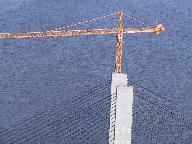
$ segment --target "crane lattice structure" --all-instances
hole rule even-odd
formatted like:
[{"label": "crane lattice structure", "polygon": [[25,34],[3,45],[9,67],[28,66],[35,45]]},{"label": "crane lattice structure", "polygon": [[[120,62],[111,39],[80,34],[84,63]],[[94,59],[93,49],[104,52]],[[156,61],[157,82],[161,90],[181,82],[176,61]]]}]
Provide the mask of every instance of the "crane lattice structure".
[{"label": "crane lattice structure", "polygon": [[[153,27],[149,26],[142,21],[125,14],[126,13],[120,12],[116,12],[118,13],[114,13],[100,17],[85,21],[75,24],[70,25],[56,29],[44,31],[42,32],[25,32],[5,33],[0,33],[0,39],[12,39],[31,38],[50,37],[58,37],[75,36],[94,35],[114,34],[118,35],[117,36],[116,49],[116,57],[115,68],[115,72],[120,73],[122,72],[122,50],[123,38],[123,34],[130,33],[151,33],[160,34],[160,33],[165,31],[165,29],[163,25],[162,24],[158,24],[154,26]],[[65,28],[71,27],[94,21],[107,17],[111,16],[114,15],[118,15],[119,17],[119,26],[118,28],[114,28],[108,29],[107,28],[101,29],[95,29],[75,30],[65,30]],[[124,28],[123,25],[123,16],[129,17],[128,18],[143,24],[146,27],[142,28]]]}]

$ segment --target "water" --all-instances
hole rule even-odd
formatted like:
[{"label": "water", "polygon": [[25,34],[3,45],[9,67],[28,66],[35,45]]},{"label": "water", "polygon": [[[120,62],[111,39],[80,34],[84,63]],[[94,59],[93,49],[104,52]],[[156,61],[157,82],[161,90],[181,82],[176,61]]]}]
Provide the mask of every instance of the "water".
[{"label": "water", "polygon": [[[123,63],[123,68],[128,74],[129,79],[157,93],[175,101],[179,105],[187,107],[189,113],[192,106],[191,104],[192,100],[192,84],[191,80],[192,76],[192,59],[191,55],[192,51],[191,44],[192,2],[186,0],[182,1],[176,0],[159,0],[153,1],[125,0],[119,1],[115,0],[105,1],[100,0],[84,1],[85,0],[77,1],[73,0],[69,1],[55,0],[54,2],[50,0],[45,1],[41,0],[17,0],[1,1],[0,20],[0,31],[5,32],[28,31],[41,31],[50,28],[56,28],[64,25],[78,22],[121,10],[137,18],[143,19],[146,22],[151,25],[158,23],[162,23],[167,27],[167,31],[159,36],[152,34],[130,34],[124,36]],[[114,69],[115,51],[115,35],[103,35],[99,36],[70,37],[60,38],[32,39],[0,40],[0,112],[1,116],[0,121],[0,126],[2,129],[7,128],[49,107],[69,98],[74,96],[80,92],[94,86],[95,81],[100,81],[110,75]],[[117,17],[112,17],[98,23],[88,24],[76,28],[92,28],[117,27]],[[141,27],[143,26],[125,19],[125,27]]]}]

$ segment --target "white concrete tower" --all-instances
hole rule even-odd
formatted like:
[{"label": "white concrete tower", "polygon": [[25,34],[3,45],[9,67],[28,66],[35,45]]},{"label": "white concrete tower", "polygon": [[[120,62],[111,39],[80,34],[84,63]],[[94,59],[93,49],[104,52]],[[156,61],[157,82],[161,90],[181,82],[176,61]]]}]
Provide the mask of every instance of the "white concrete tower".
[{"label": "white concrete tower", "polygon": [[[113,74],[112,72],[111,94],[112,96],[110,120],[109,140],[109,144],[131,144],[131,136],[132,120],[132,116],[133,96],[133,87],[128,85],[127,82],[127,74],[123,73],[119,73],[114,72]],[[117,100],[115,100],[114,95],[116,92]],[[116,107],[116,111],[115,109]]]}]

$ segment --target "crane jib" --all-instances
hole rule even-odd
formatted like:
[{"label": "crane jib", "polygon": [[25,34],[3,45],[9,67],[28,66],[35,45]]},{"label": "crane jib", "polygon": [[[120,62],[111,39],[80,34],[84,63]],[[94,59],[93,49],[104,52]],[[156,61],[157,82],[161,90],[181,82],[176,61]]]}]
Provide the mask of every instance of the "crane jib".
[{"label": "crane jib", "polygon": [[[114,34],[118,33],[118,28],[113,28],[111,29],[101,29],[83,30],[72,30],[54,31],[36,32],[25,32],[7,33],[0,33],[0,39],[6,39],[23,38],[29,38],[46,37],[58,37],[73,36],[90,35],[110,34]],[[159,33],[163,31],[165,31],[164,27],[157,27],[158,25],[157,26],[150,28],[143,28],[139,29],[129,28],[125,28],[123,31],[123,33],[142,33],[146,32],[146,33],[150,32]]]}]

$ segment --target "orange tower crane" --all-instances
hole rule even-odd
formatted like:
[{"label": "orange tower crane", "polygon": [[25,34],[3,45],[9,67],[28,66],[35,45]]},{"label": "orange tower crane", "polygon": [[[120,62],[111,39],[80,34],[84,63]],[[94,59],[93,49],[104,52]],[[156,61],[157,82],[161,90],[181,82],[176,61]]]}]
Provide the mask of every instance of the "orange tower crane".
[{"label": "orange tower crane", "polygon": [[123,16],[126,15],[122,12],[114,13],[119,15],[119,26],[118,28],[104,29],[95,29],[77,30],[53,30],[41,32],[24,32],[6,33],[0,33],[0,39],[12,39],[31,38],[50,37],[59,37],[74,36],[93,35],[112,34],[117,34],[116,53],[115,72],[120,73],[122,72],[122,50],[123,38],[123,34],[130,33],[151,33],[160,34],[160,33],[165,31],[165,29],[163,25],[162,24],[158,24],[152,27],[138,28],[124,28],[123,25]]}]

